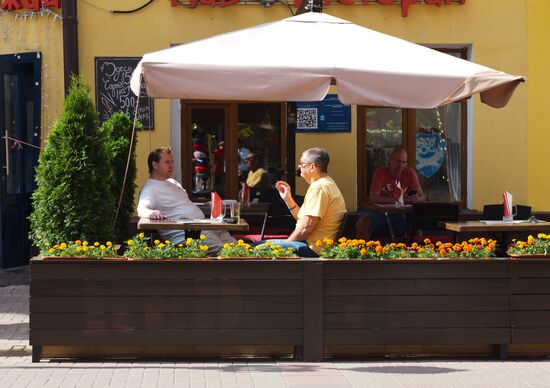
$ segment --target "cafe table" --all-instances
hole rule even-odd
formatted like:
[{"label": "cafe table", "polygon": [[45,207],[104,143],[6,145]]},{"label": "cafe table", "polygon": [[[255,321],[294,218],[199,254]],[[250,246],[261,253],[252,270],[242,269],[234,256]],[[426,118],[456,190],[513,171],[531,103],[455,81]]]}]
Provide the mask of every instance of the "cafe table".
[{"label": "cafe table", "polygon": [[439,222],[439,225],[443,227],[447,230],[455,232],[455,237],[457,233],[468,232],[482,235],[484,233],[501,233],[503,244],[501,248],[505,252],[509,239],[509,233],[514,232],[525,233],[550,231],[550,222],[535,220],[534,222],[529,220],[518,220],[509,222],[488,220],[482,220],[478,221],[446,222],[447,221]]},{"label": "cafe table", "polygon": [[175,219],[152,220],[146,217],[141,217],[137,226],[138,230],[188,230],[199,231],[203,230],[222,231],[248,231],[250,225],[242,218],[236,223],[216,222],[208,218],[202,219]]}]

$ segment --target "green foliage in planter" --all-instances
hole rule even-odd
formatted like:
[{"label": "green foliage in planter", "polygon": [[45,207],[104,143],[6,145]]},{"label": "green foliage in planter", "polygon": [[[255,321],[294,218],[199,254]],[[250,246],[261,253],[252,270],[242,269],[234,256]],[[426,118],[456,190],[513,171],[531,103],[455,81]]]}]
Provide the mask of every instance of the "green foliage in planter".
[{"label": "green foliage in planter", "polygon": [[184,244],[174,244],[168,240],[162,242],[159,240],[154,240],[154,245],[148,243],[149,238],[145,237],[144,233],[141,233],[126,242],[126,249],[123,257],[134,258],[149,258],[153,259],[160,258],[168,259],[183,258],[207,258],[208,246],[202,245],[202,241],[206,239],[205,235],[200,235],[200,239],[196,239],[188,238]]},{"label": "green foliage in planter", "polygon": [[264,258],[294,258],[296,255],[293,248],[284,248],[279,245],[274,245],[270,240],[264,243],[253,247],[242,240],[238,240],[237,244],[231,243],[225,243],[223,247],[218,253],[221,258],[255,257]]},{"label": "green foliage in planter", "polygon": [[77,257],[100,258],[108,257],[112,258],[119,257],[115,246],[109,240],[104,244],[97,242],[90,244],[86,241],[75,240],[77,241],[70,241],[69,243],[63,242],[52,246],[48,243],[44,243],[43,247],[41,247],[41,252],[44,256],[55,257]]},{"label": "green foliage in planter", "polygon": [[36,173],[36,188],[32,196],[33,210],[30,217],[31,225],[30,236],[36,246],[42,246],[47,242],[53,243],[72,240],[105,241],[113,237],[114,200],[111,189],[112,185],[111,158],[110,151],[106,146],[106,135],[99,127],[98,117],[89,94],[89,88],[82,77],[73,77],[69,94],[65,100],[63,112],[48,136],[45,149],[40,155]]},{"label": "green foliage in planter", "polygon": [[[118,112],[114,114],[102,124],[102,131],[107,135],[108,145],[112,155],[113,184],[111,189],[115,202],[115,213],[123,186],[132,132],[133,123],[129,116],[124,113]],[[122,199],[114,227],[114,231],[115,241],[123,241],[129,237],[128,224],[131,216],[134,210],[134,196],[136,188],[135,182],[137,169],[136,164],[136,138],[132,145],[132,149]],[[141,125],[138,121],[136,124],[136,130],[141,130]]]}]

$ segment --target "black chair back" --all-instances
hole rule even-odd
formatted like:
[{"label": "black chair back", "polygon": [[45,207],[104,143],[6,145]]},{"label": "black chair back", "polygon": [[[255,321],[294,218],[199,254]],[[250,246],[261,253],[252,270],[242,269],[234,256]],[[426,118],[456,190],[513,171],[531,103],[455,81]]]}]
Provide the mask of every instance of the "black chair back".
[{"label": "black chair back", "polygon": [[458,219],[459,205],[454,203],[434,202],[424,202],[422,203],[413,204],[411,218],[411,231],[413,236],[418,235],[424,235],[428,232],[432,233],[434,231],[443,232],[445,229],[437,224],[442,221],[457,221]]},{"label": "black chair back", "polygon": [[[504,213],[502,204],[490,204],[488,205],[484,205],[482,219],[485,220],[502,220]],[[522,205],[516,205],[517,209],[517,214],[513,219],[520,220],[525,220],[531,217],[532,212],[530,206]]]},{"label": "black chair back", "polygon": [[336,237],[336,241],[342,237],[344,237],[346,225],[348,217],[348,213],[346,211],[343,216],[341,220],[339,229],[338,233]]},{"label": "black chair back", "polygon": [[[295,229],[296,221],[281,198],[277,195],[268,206],[267,210],[264,216],[260,237],[261,240],[264,240],[264,236],[270,234],[270,230],[276,229],[277,233],[286,232],[289,234]],[[304,197],[302,196],[294,196],[294,199],[298,205],[302,205]]]}]

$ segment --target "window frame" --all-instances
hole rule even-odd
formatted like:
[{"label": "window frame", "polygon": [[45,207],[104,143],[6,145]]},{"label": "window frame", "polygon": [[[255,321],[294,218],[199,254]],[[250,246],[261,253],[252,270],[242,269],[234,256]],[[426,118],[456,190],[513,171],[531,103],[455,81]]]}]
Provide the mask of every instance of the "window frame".
[{"label": "window frame", "polygon": [[[358,208],[365,208],[369,202],[369,189],[367,186],[367,170],[368,170],[366,149],[367,147],[367,126],[366,114],[368,109],[379,108],[374,106],[357,105],[357,129],[356,133],[357,155],[357,204]],[[461,112],[461,178],[461,192],[460,205],[465,206],[467,202],[467,192],[468,172],[467,168],[468,152],[467,143],[468,135],[467,110],[468,108],[467,99],[456,102],[460,104]],[[403,148],[407,151],[409,166],[416,166],[416,109],[402,108],[402,126],[403,136],[402,140]],[[467,60],[468,56],[468,48],[463,47],[461,48],[435,48],[436,50],[449,54],[458,54],[461,59]]]},{"label": "window frame", "polygon": [[[265,104],[265,102],[235,101],[204,101],[180,100],[181,108],[180,116],[181,128],[181,169],[182,185],[188,193],[191,200],[199,201],[204,200],[193,195],[192,186],[193,173],[189,166],[194,154],[188,144],[192,144],[192,133],[191,110],[196,109],[203,109],[220,108],[225,110],[224,132],[226,173],[225,178],[225,199],[238,199],[239,186],[238,171],[238,157],[237,153],[238,141],[238,112],[239,104]],[[287,103],[280,103],[280,140],[279,167],[282,171],[286,171],[286,179],[293,187],[295,177],[288,172],[287,166],[293,165],[294,155],[289,154],[295,150],[295,132],[287,124]]]}]

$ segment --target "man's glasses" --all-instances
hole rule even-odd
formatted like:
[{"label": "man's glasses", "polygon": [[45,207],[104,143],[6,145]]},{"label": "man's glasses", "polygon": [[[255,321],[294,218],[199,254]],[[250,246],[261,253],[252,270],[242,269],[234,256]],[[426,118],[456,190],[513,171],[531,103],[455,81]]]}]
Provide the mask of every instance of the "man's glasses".
[{"label": "man's glasses", "polygon": [[299,169],[312,164],[314,163],[300,162],[299,162],[297,166]]}]

